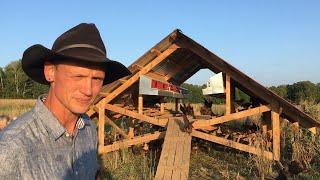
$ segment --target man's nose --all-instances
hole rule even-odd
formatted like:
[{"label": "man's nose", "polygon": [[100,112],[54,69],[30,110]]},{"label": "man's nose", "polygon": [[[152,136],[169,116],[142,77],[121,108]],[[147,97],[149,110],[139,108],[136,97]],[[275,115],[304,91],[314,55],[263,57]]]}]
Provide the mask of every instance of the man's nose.
[{"label": "man's nose", "polygon": [[81,92],[87,96],[92,96],[92,80],[88,78],[88,79],[85,80],[81,86],[82,88],[81,87]]}]

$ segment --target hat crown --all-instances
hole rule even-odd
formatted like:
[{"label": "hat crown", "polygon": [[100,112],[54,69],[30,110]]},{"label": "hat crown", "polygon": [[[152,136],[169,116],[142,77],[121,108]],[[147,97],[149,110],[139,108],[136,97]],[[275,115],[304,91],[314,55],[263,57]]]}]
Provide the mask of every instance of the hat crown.
[{"label": "hat crown", "polygon": [[52,47],[53,52],[54,51],[58,51],[66,47],[69,47],[76,44],[85,44],[95,48],[93,49],[96,49],[101,52],[104,52],[104,56],[106,57],[106,50],[103,42],[99,32],[95,25],[95,24],[90,23],[90,24],[86,23],[82,23],[72,28],[61,35],[56,39]]}]

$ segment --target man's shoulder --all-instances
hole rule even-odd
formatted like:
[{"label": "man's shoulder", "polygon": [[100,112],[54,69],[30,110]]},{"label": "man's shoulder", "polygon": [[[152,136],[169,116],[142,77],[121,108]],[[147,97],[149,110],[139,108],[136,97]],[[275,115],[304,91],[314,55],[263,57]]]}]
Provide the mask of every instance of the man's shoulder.
[{"label": "man's shoulder", "polygon": [[19,137],[19,135],[25,132],[28,126],[35,120],[33,114],[33,109],[32,109],[27,112],[16,118],[16,119],[11,121],[0,133],[0,142],[9,141],[14,140],[14,139]]}]

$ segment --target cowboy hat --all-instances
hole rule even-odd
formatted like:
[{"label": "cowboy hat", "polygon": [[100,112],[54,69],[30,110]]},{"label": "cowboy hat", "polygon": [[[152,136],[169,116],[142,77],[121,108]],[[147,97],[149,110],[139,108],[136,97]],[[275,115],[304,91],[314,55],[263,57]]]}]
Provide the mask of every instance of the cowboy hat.
[{"label": "cowboy hat", "polygon": [[122,64],[116,61],[113,61],[107,58],[106,50],[98,30],[94,24],[81,23],[67,31],[57,38],[54,43],[51,50],[39,44],[34,45],[25,50],[23,54],[22,63],[22,67],[25,73],[33,80],[39,83],[44,84],[49,84],[45,78],[43,70],[45,61],[55,61],[59,60],[61,62],[71,60],[74,62],[79,63],[93,64],[101,66],[105,70],[106,74],[103,84],[108,84],[114,81],[123,77],[131,74],[131,72]]}]

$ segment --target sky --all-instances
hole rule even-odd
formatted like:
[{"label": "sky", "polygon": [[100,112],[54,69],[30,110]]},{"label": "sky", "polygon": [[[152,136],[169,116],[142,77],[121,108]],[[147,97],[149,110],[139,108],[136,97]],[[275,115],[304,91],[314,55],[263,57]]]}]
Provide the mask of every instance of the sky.
[{"label": "sky", "polygon": [[[4,67],[12,61],[20,59],[25,49],[34,44],[42,44],[50,49],[55,39],[65,31],[82,22],[95,23],[99,30],[106,46],[109,58],[119,61],[128,66],[175,29],[181,29],[183,33],[199,43],[238,69],[265,86],[270,86],[284,84],[290,84],[300,81],[308,80],[314,83],[320,82],[320,22],[320,1],[298,0],[219,0],[170,0],[155,1],[145,0],[125,1],[121,0],[113,1],[103,0],[99,1],[71,0],[40,1],[30,0],[26,1],[9,0],[0,2],[0,67]],[[214,74],[208,70],[201,70],[186,82],[194,84],[203,84]]]}]

